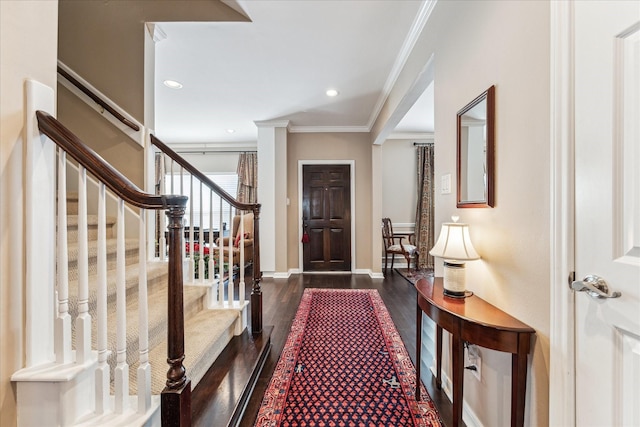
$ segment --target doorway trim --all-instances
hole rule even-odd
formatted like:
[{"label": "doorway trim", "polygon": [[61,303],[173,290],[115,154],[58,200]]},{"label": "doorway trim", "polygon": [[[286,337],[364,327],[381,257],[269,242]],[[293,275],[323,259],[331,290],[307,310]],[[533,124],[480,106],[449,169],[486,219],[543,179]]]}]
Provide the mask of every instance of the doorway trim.
[{"label": "doorway trim", "polygon": [[[355,160],[298,160],[298,253],[299,255],[298,260],[299,264],[298,268],[299,272],[304,273],[302,234],[303,224],[302,218],[303,216],[303,178],[302,174],[304,165],[350,165],[350,200],[351,218],[350,222],[351,228],[351,273],[357,272],[355,263],[356,259],[355,230],[355,220],[356,214],[355,201],[356,197],[355,188]],[[335,272],[314,272],[314,274],[335,274]]]},{"label": "doorway trim", "polygon": [[568,282],[570,275],[574,270],[575,255],[574,238],[575,208],[574,203],[574,151],[575,147],[574,84],[574,1],[550,2],[550,176],[550,292],[550,357],[549,380],[549,425],[575,426],[576,391],[575,386],[575,311],[574,293],[569,290]]}]

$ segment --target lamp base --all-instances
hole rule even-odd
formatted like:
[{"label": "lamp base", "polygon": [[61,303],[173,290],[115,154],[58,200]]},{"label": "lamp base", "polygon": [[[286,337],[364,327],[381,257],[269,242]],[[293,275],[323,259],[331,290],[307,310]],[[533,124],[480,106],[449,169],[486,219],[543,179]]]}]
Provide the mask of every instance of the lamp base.
[{"label": "lamp base", "polygon": [[473,292],[471,291],[466,290],[462,292],[457,292],[449,291],[445,288],[443,291],[444,296],[451,298],[462,299],[469,297],[473,295]]},{"label": "lamp base", "polygon": [[463,298],[467,296],[467,291],[465,290],[466,278],[465,262],[460,262],[448,260],[444,260],[444,277],[443,279],[444,295],[455,298]]}]

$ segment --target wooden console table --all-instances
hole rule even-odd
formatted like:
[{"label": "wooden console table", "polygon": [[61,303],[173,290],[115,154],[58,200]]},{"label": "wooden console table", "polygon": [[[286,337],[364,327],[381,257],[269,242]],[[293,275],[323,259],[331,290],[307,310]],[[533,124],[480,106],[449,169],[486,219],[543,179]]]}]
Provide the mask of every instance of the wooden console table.
[{"label": "wooden console table", "polygon": [[417,297],[416,376],[416,398],[420,401],[421,329],[423,311],[436,323],[436,386],[441,389],[442,328],[451,333],[452,351],[453,427],[462,426],[463,379],[464,375],[464,342],[499,351],[512,353],[511,427],[523,426],[527,373],[527,356],[530,350],[530,342],[535,330],[499,309],[476,296],[458,299],[443,296],[442,278],[430,278],[420,279],[415,286],[418,292]]}]

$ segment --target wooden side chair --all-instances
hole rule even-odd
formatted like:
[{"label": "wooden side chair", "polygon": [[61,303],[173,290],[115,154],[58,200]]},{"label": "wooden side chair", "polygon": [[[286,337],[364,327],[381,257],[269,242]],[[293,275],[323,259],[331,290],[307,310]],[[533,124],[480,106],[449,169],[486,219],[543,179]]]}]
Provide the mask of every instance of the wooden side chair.
[{"label": "wooden side chair", "polygon": [[385,264],[384,273],[386,276],[388,259],[388,255],[391,255],[391,269],[393,269],[395,255],[398,254],[402,255],[407,260],[409,276],[411,273],[411,259],[415,256],[417,269],[419,255],[415,241],[414,242],[415,234],[413,233],[394,233],[392,223],[389,218],[382,218],[382,236],[384,244],[385,256]]}]

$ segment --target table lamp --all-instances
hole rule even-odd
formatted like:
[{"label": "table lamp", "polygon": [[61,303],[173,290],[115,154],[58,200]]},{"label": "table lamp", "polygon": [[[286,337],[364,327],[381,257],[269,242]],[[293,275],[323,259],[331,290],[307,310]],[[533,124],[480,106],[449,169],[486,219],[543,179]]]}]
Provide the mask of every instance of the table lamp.
[{"label": "table lamp", "polygon": [[479,259],[480,257],[474,248],[470,240],[468,224],[460,223],[456,222],[459,217],[452,217],[454,222],[450,223],[443,223],[439,237],[433,248],[429,252],[432,256],[441,257],[444,261],[444,276],[443,280],[444,294],[451,297],[458,298],[463,298],[467,296],[466,285],[466,278],[465,261]]}]

